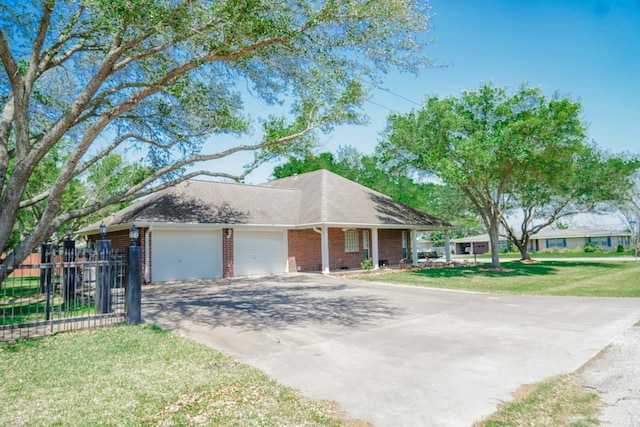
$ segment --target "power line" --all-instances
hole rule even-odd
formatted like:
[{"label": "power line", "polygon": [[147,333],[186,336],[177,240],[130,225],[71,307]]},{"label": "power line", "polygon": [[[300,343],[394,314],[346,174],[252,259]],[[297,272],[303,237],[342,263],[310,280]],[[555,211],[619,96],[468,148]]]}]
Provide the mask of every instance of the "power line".
[{"label": "power line", "polygon": [[399,98],[409,102],[417,106],[422,106],[421,104],[417,102],[402,95],[396,93],[388,89],[378,86],[375,87],[378,89],[384,91]]},{"label": "power line", "polygon": [[398,113],[396,112],[398,111],[393,109],[378,103],[367,99],[365,102],[367,102],[377,106],[385,109],[393,113]]}]

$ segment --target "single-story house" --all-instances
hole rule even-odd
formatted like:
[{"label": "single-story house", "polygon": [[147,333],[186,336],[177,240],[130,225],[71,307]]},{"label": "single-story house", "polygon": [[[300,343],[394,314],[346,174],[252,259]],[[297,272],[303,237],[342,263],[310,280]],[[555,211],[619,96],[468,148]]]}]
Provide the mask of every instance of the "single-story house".
[{"label": "single-story house", "polygon": [[[627,248],[632,244],[631,239],[631,234],[628,232],[593,229],[567,229],[565,230],[542,230],[532,236],[529,245],[529,252],[537,252],[543,250],[583,248],[588,242],[605,250],[614,250],[620,244]],[[488,233],[480,235],[450,240],[454,244],[455,254],[482,254],[490,251],[490,241]],[[505,236],[501,236],[499,244],[501,249],[508,247],[508,240]]]},{"label": "single-story house", "polygon": [[424,235],[417,237],[416,242],[417,249],[419,257],[430,258],[437,258],[445,254],[446,250],[442,245],[438,246],[433,243],[434,242]]},{"label": "single-story house", "polygon": [[[387,196],[325,170],[320,170],[256,185],[251,185],[198,180],[189,180],[143,199],[103,220],[114,249],[129,246],[128,231],[134,223],[140,232],[139,244],[142,248],[144,281],[148,282],[255,275],[276,273],[320,271],[326,273],[336,270],[358,268],[363,260],[372,259],[373,267],[417,262],[417,246],[412,244],[418,231],[450,230],[449,223],[396,201]],[[99,222],[80,231],[92,242],[100,239]]]}]

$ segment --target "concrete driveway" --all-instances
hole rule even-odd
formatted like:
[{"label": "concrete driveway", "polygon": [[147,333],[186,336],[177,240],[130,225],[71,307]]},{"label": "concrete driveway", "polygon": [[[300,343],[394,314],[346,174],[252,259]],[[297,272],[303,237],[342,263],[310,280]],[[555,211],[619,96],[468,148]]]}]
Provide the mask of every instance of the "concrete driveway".
[{"label": "concrete driveway", "polygon": [[633,299],[509,296],[433,289],[362,282],[333,276],[294,274],[272,277],[227,279],[143,286],[143,316],[146,321],[180,333],[210,346],[236,355],[240,361],[256,366],[281,383],[297,388],[308,397],[338,401],[349,417],[367,421],[377,426],[468,426],[494,412],[498,404],[511,399],[511,393],[522,385],[538,382],[548,377],[574,371],[640,319],[640,301]]}]

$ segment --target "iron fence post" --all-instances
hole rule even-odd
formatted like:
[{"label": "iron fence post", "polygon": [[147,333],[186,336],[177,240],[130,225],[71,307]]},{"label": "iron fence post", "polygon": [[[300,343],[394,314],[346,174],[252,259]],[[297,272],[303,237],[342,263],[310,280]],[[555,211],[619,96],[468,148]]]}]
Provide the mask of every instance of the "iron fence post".
[{"label": "iron fence post", "polygon": [[96,312],[99,314],[105,314],[111,312],[111,300],[110,296],[111,286],[111,270],[110,266],[111,250],[111,241],[104,239],[97,241],[98,257],[99,262],[96,289]]},{"label": "iron fence post", "polygon": [[[47,293],[47,284],[51,282],[52,270],[48,267],[42,267],[40,275],[40,293]],[[43,243],[41,246],[41,255],[40,259],[41,265],[50,263],[51,261],[52,243]]]},{"label": "iron fence post", "polygon": [[126,292],[126,312],[129,325],[130,324],[137,324],[142,322],[141,309],[141,262],[142,258],[141,247],[132,245],[128,249],[127,285]]},{"label": "iron fence post", "polygon": [[[64,302],[67,304],[71,302],[75,296],[76,280],[76,267],[69,265],[64,270]],[[63,261],[66,263],[74,263],[76,259],[75,241],[69,238],[64,241],[64,250]]]}]

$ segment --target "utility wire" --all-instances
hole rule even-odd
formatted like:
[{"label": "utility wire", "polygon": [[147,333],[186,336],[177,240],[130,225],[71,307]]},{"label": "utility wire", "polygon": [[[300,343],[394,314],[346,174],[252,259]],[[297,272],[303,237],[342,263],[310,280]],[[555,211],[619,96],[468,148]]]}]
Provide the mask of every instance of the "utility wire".
[{"label": "utility wire", "polygon": [[378,86],[375,87],[378,89],[384,91],[399,98],[409,102],[417,106],[422,106],[421,104],[413,100],[401,95],[394,92],[388,89]]},{"label": "utility wire", "polygon": [[[380,86],[374,83],[373,86],[374,88],[388,93],[401,99],[417,106],[422,106],[421,104],[411,99],[399,94],[394,92],[389,89]],[[371,100],[367,99],[366,102],[387,110],[393,113],[397,113],[398,111],[396,109],[388,107],[387,106]]]},{"label": "utility wire", "polygon": [[385,109],[393,113],[397,113],[397,110],[395,110],[386,106],[373,101],[367,99],[367,100],[364,101]]}]

